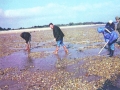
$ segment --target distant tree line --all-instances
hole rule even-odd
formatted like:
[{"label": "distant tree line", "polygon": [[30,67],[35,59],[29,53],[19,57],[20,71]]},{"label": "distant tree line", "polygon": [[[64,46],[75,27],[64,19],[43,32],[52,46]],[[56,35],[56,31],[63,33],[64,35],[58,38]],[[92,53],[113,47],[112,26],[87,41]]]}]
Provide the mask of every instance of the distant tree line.
[{"label": "distant tree line", "polygon": [[6,30],[4,31],[11,30],[11,28],[6,28],[8,29],[0,27],[0,31]]},{"label": "distant tree line", "polygon": [[[104,22],[84,22],[82,23],[82,22],[79,22],[79,23],[73,23],[73,22],[70,22],[69,24],[57,24],[58,26],[73,26],[73,25],[91,25],[91,24],[106,24]],[[39,26],[39,25],[37,26],[28,27],[28,28],[20,27],[20,28],[18,28],[18,31],[20,29],[44,28],[44,27],[49,27],[49,25],[43,25],[43,26]],[[11,28],[2,28],[2,27],[0,27],[0,31],[14,30],[14,29],[11,29]],[[15,29],[15,30],[17,30]]]}]

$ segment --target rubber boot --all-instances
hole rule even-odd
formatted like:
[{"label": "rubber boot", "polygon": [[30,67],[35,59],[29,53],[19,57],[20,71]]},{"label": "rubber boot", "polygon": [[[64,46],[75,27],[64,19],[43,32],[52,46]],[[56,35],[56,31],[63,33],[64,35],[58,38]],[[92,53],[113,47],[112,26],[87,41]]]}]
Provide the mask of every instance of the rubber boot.
[{"label": "rubber boot", "polygon": [[58,54],[59,47],[57,45],[55,52],[54,50],[54,54]]},{"label": "rubber boot", "polygon": [[109,45],[108,48],[109,53],[111,50]]},{"label": "rubber boot", "polygon": [[111,53],[109,57],[112,57],[114,53],[114,50],[111,50]]},{"label": "rubber boot", "polygon": [[63,46],[65,52],[68,53],[68,48],[67,50],[66,46]]},{"label": "rubber boot", "polygon": [[109,49],[109,53],[106,55],[111,55],[111,49]]}]

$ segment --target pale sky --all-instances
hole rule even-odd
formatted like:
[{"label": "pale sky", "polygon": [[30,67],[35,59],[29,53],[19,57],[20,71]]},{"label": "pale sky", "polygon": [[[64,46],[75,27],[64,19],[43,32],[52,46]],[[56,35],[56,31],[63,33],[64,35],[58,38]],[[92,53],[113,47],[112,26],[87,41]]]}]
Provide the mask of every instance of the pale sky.
[{"label": "pale sky", "polygon": [[0,0],[0,27],[5,28],[12,28],[29,27],[41,25],[47,25],[51,22],[54,24],[67,24],[71,22],[77,23],[80,22],[89,22],[91,21],[96,22],[100,21],[101,22],[106,22],[110,20],[115,20],[115,16],[120,16],[120,1],[118,0],[79,0]]}]

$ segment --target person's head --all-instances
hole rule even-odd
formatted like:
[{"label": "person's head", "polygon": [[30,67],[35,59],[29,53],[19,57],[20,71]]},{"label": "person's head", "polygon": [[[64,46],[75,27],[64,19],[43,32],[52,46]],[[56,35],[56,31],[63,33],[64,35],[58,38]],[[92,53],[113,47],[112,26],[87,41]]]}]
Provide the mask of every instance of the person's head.
[{"label": "person's head", "polygon": [[50,23],[49,26],[52,30],[54,25],[53,24],[53,23]]},{"label": "person's head", "polygon": [[97,30],[99,33],[103,33],[105,30],[105,28],[103,27],[98,27]]},{"label": "person's head", "polygon": [[114,22],[111,20],[110,19],[108,23],[111,24]]},{"label": "person's head", "polygon": [[118,23],[120,21],[120,17],[116,16],[115,18]]}]

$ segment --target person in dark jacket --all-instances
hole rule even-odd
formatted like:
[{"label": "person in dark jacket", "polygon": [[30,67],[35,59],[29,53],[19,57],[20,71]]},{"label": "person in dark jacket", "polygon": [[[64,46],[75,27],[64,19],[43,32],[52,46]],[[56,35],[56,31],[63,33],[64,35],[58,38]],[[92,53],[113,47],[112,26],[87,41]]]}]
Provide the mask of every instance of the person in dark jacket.
[{"label": "person in dark jacket", "polygon": [[30,40],[31,42],[31,34],[28,32],[23,32],[19,35],[26,41],[26,51],[30,51],[31,45]]},{"label": "person in dark jacket", "polygon": [[115,18],[117,23],[117,28],[116,29],[119,33],[120,35],[120,17],[116,16]]},{"label": "person in dark jacket", "polygon": [[57,42],[57,46],[55,52],[54,50],[54,54],[58,54],[58,52],[60,45],[63,46],[64,49],[67,54],[68,52],[68,50],[64,44],[63,41],[64,34],[58,26],[54,25],[52,24],[54,23],[50,23],[49,25],[52,30],[53,28],[53,35],[55,39],[53,39]]},{"label": "person in dark jacket", "polygon": [[108,23],[106,23],[105,28],[111,28],[108,30],[112,31],[115,30],[115,25],[112,20],[111,21],[110,19]]},{"label": "person in dark jacket", "polygon": [[[107,23],[106,22],[105,28],[109,30],[110,32],[115,30],[115,25],[112,20],[108,20],[110,21]],[[109,50],[109,46],[104,46],[106,47],[104,48]],[[110,39],[105,38],[105,42],[106,42]]]},{"label": "person in dark jacket", "polygon": [[[108,40],[108,46],[109,46],[109,54],[108,53],[109,57],[112,57],[114,53],[114,50],[115,50],[115,45],[114,45],[118,38],[118,36],[117,33],[115,32],[115,30],[109,30],[110,28],[99,27],[97,30],[99,33],[103,33],[104,38]],[[109,30],[109,31],[108,30]],[[110,31],[111,31],[111,32]]]},{"label": "person in dark jacket", "polygon": [[[116,16],[115,18],[117,23],[117,25],[116,29],[120,35],[120,17]],[[120,47],[120,40],[118,38],[118,41],[116,42]]]}]

